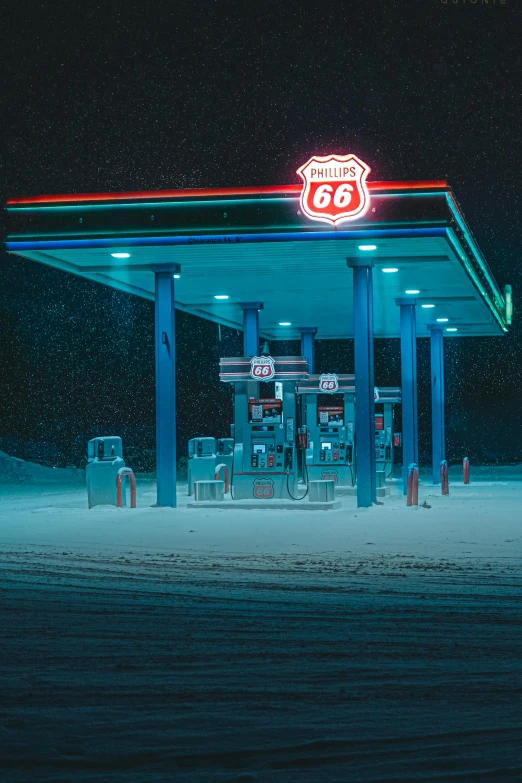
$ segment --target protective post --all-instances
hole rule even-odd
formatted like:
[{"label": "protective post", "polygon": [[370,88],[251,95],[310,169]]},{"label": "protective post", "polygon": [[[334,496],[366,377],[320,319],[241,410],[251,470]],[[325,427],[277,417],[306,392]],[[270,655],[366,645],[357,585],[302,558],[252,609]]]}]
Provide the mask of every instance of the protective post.
[{"label": "protective post", "polygon": [[215,469],[215,473],[214,477],[215,481],[220,480],[220,474],[221,470],[224,470],[224,491],[226,495],[229,491],[229,474],[228,467],[224,463],[218,464]]},{"label": "protective post", "polygon": [[131,468],[123,467],[118,472],[116,479],[116,505],[118,508],[122,508],[123,498],[123,480],[125,476],[129,478],[131,502],[131,508],[136,508],[136,481],[134,473]]},{"label": "protective post", "polygon": [[428,328],[430,332],[431,372],[432,420],[432,472],[434,485],[440,483],[440,462],[445,459],[445,424],[444,401],[444,355],[443,328],[438,324],[429,324]]},{"label": "protective post", "polygon": [[263,303],[259,302],[245,302],[239,304],[243,310],[244,344],[244,356],[251,357],[256,356],[259,351],[259,310],[263,310]]},{"label": "protective post", "polygon": [[297,327],[301,335],[301,355],[307,359],[308,365],[308,370],[309,374],[314,374],[315,370],[315,335],[317,331],[317,327]]},{"label": "protective post", "polygon": [[470,477],[469,473],[470,467],[469,459],[468,457],[464,457],[463,462],[463,483],[465,484],[469,484],[470,482]]},{"label": "protective post", "polygon": [[400,309],[401,370],[402,400],[402,428],[403,450],[403,492],[407,494],[408,465],[418,463],[418,421],[417,398],[417,363],[416,340],[416,300],[400,298],[395,300]]},{"label": "protective post", "polygon": [[156,458],[157,480],[157,506],[176,507],[176,404],[175,381],[175,298],[174,273],[179,273],[179,266],[175,264],[154,267],[155,279],[155,359],[156,381]]},{"label": "protective post", "polygon": [[441,490],[441,495],[449,495],[449,480],[448,465],[446,460],[443,460],[440,465]]},{"label": "protective post", "polygon": [[377,500],[376,493],[375,426],[374,375],[373,330],[373,283],[372,274],[373,263],[372,259],[348,258],[347,265],[353,269],[353,302],[355,374],[355,396],[356,400],[355,423],[357,458],[357,507],[369,507]]},{"label": "protective post", "polygon": [[418,467],[419,466],[415,465],[412,471],[413,476],[412,499],[412,503],[414,506],[418,506],[418,498],[419,476],[419,472]]},{"label": "protective post", "polygon": [[408,467],[407,492],[407,507],[418,506],[418,495],[419,475],[418,466],[415,464],[410,464]]}]

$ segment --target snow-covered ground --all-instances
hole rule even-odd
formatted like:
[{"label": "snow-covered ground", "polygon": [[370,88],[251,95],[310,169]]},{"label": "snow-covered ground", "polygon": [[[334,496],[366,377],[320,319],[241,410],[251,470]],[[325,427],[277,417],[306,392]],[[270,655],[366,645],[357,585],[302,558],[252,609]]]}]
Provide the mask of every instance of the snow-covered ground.
[{"label": "snow-covered ground", "polygon": [[389,554],[412,554],[433,557],[519,557],[522,549],[522,474],[513,468],[475,470],[473,484],[464,486],[461,481],[451,483],[449,496],[441,496],[439,487],[432,487],[427,478],[421,483],[419,501],[431,507],[406,508],[404,498],[397,490],[380,505],[369,509],[357,509],[355,498],[343,498],[342,509],[324,512],[269,511],[261,509],[249,511],[222,509],[189,509],[186,484],[179,485],[179,505],[177,509],[155,508],[155,483],[149,479],[138,479],[138,509],[99,507],[88,510],[85,487],[77,484],[0,484],[0,544],[5,547],[29,546],[72,550],[135,550],[237,553],[353,553],[373,551]]},{"label": "snow-covered ground", "polygon": [[370,510],[357,510],[354,498],[345,498],[342,510],[322,512],[233,511],[186,508],[185,487],[180,487],[179,509],[154,509],[155,482],[139,480],[138,509],[87,508],[83,485],[29,483],[0,485],[0,746],[0,781],[8,783],[166,783],[175,780],[184,783],[384,783],[390,781],[522,781],[522,576],[522,475],[518,469],[475,470],[473,485],[451,484],[449,498],[424,482],[419,497],[431,508],[408,509],[398,493]]}]

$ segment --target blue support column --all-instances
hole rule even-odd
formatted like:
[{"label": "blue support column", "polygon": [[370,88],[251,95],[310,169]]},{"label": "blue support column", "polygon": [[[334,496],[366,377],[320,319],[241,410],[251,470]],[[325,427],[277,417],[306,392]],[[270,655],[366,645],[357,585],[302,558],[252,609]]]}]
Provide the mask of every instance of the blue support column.
[{"label": "blue support column", "polygon": [[314,374],[315,370],[315,357],[314,338],[317,331],[317,327],[297,327],[301,335],[301,355],[307,359],[308,365],[308,370],[309,374]]},{"label": "blue support column", "polygon": [[428,324],[431,335],[430,339],[431,357],[431,381],[432,403],[432,462],[433,484],[440,484],[440,462],[445,459],[445,426],[444,403],[444,363],[443,328],[438,324]]},{"label": "blue support column", "polygon": [[404,495],[407,491],[407,484],[408,466],[412,463],[418,464],[418,420],[417,397],[417,363],[416,340],[416,299],[396,299],[396,303],[400,308],[401,371],[402,401],[402,427],[403,465],[402,470]]},{"label": "blue support column", "polygon": [[243,310],[244,340],[244,356],[248,356],[252,357],[258,355],[260,338],[259,337],[259,310],[263,309],[263,303],[259,302],[246,302],[239,304]]},{"label": "blue support column", "polygon": [[157,481],[157,505],[176,507],[176,404],[175,381],[175,307],[174,272],[179,273],[179,266],[172,264],[168,266],[154,266],[155,280],[155,324],[156,384],[156,459]]},{"label": "blue support column", "polygon": [[371,259],[347,259],[348,266],[353,268],[353,297],[355,376],[355,433],[357,464],[357,507],[370,507],[376,500],[375,422],[374,379],[373,340],[373,288],[372,271],[373,263]]}]

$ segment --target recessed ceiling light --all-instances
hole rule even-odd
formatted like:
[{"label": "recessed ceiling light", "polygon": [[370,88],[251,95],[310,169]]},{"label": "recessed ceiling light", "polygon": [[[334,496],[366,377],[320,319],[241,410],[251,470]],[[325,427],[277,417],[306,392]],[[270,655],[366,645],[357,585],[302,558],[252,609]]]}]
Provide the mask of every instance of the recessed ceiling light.
[{"label": "recessed ceiling light", "polygon": [[173,274],[173,278],[176,279],[180,279],[181,275],[179,274]]},{"label": "recessed ceiling light", "polygon": [[420,293],[420,290],[416,289],[409,289],[404,292],[408,295],[415,295]]},{"label": "recessed ceiling light", "polygon": [[452,327],[446,329],[447,332],[456,332],[458,328]]},{"label": "recessed ceiling light", "polygon": [[279,322],[279,325],[282,326],[290,326],[291,324],[291,322]]},{"label": "recessed ceiling light", "polygon": [[225,300],[229,299],[229,296],[227,295],[214,295],[214,298],[218,300]]},{"label": "recessed ceiling light", "polygon": [[447,318],[437,318],[436,321],[440,323],[443,323],[448,322],[449,319]]},{"label": "recessed ceiling light", "polygon": [[362,251],[367,251],[376,250],[378,246],[374,245],[361,245],[357,247],[359,248],[358,249]]},{"label": "recessed ceiling light", "polygon": [[395,273],[399,271],[398,268],[392,267],[390,268],[382,268],[382,272],[387,273]]},{"label": "recessed ceiling light", "polygon": [[111,255],[112,257],[121,259],[130,257],[130,254],[126,252],[113,252],[115,253],[111,253]]},{"label": "recessed ceiling light", "polygon": [[422,304],[421,307],[425,309],[430,309],[435,307],[435,305],[433,304]]}]

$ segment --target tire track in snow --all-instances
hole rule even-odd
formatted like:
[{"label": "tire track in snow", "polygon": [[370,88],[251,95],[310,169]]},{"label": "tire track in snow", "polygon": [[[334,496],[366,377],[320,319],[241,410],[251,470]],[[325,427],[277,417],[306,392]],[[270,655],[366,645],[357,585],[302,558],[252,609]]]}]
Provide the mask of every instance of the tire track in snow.
[{"label": "tire track in snow", "polygon": [[1,671],[0,738],[6,748],[0,759],[2,781],[39,781],[191,781],[327,781],[521,780],[522,688],[521,576],[517,559],[439,561],[403,556],[242,556],[138,554],[115,556],[15,550],[0,554]]}]

